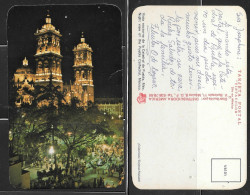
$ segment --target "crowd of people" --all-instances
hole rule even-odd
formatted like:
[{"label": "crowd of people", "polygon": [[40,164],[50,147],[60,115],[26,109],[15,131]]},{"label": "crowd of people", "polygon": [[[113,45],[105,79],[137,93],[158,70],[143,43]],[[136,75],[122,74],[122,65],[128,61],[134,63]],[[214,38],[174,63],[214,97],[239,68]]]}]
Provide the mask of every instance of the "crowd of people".
[{"label": "crowd of people", "polygon": [[[37,177],[31,181],[31,189],[70,189],[93,188],[112,188],[117,186],[121,184],[124,177],[124,159],[117,153],[113,151],[109,154],[102,150],[95,150],[95,152],[91,152],[87,154],[84,159],[77,159],[71,160],[67,168],[66,162],[59,158],[56,166],[52,158],[45,157],[42,161],[36,161],[28,166],[31,168],[38,168]],[[86,176],[90,176],[86,180]]]},{"label": "crowd of people", "polygon": [[44,171],[37,171],[37,180],[35,180],[31,181],[31,188],[34,189],[70,189],[74,188],[78,189],[85,188],[111,188],[121,184],[121,183],[124,178],[124,174],[122,168],[122,173],[119,173],[120,177],[116,178],[120,181],[116,184],[110,180],[106,180],[106,177],[108,177],[108,172],[102,171],[101,172],[99,168],[99,174],[96,174],[97,177],[91,179],[87,181],[83,180],[84,176],[84,171],[80,172],[77,170],[75,170],[76,174],[76,177],[72,174],[67,175],[65,170],[60,168],[57,168],[53,169],[51,167],[49,171],[42,170]]}]

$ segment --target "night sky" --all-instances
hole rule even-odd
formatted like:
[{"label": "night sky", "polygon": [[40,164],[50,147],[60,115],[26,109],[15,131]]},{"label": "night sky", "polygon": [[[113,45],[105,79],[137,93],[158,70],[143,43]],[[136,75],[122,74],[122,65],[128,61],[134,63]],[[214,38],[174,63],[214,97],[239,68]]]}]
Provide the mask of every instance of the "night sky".
[{"label": "night sky", "polygon": [[59,29],[62,36],[60,43],[61,43],[62,66],[63,82],[66,83],[73,79],[73,69],[72,67],[74,62],[73,47],[80,43],[81,32],[84,31],[85,41],[93,48],[93,54],[92,56],[94,69],[93,70],[93,77],[95,88],[95,97],[122,97],[122,71],[118,71],[122,69],[122,46],[121,15],[120,11],[117,7],[110,5],[84,5],[72,6],[66,5],[64,6],[24,6],[12,8],[9,12],[8,21],[8,43],[9,51],[8,55],[9,59],[9,75],[12,79],[14,73],[18,67],[21,67],[23,58],[26,56],[29,61],[29,65],[35,71],[34,55],[36,51],[37,42],[34,35],[37,29],[41,29],[42,25],[45,24],[45,18],[48,10],[49,10],[52,22],[56,29]]}]

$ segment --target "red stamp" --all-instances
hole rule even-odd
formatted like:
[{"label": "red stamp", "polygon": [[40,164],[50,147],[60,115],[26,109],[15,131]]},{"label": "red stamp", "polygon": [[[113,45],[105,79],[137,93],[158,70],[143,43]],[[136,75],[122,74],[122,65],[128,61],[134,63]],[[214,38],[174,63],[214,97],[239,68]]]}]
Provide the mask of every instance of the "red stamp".
[{"label": "red stamp", "polygon": [[146,95],[147,94],[139,93],[139,97],[138,95],[137,100],[139,104],[144,103],[146,103]]}]

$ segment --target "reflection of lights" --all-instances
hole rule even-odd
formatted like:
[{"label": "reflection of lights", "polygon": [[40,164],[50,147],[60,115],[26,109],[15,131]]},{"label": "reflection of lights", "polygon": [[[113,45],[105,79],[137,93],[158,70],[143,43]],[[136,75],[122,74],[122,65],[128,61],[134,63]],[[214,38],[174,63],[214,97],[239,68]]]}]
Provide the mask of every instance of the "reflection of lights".
[{"label": "reflection of lights", "polygon": [[103,120],[106,121],[106,119]]},{"label": "reflection of lights", "polygon": [[119,115],[119,118],[121,118],[121,115]]},{"label": "reflection of lights", "polygon": [[114,119],[113,115],[111,118],[112,119]]},{"label": "reflection of lights", "polygon": [[109,146],[105,144],[104,144],[101,146],[102,150],[106,150],[106,149],[110,150],[110,146]]},{"label": "reflection of lights", "polygon": [[106,112],[104,112],[104,115],[106,115]]},{"label": "reflection of lights", "polygon": [[49,153],[52,155],[55,151],[52,145],[49,150]]},{"label": "reflection of lights", "polygon": [[12,131],[9,131],[9,139],[11,142],[13,138]]},{"label": "reflection of lights", "polygon": [[72,134],[72,132],[67,132],[68,136],[71,136]]}]

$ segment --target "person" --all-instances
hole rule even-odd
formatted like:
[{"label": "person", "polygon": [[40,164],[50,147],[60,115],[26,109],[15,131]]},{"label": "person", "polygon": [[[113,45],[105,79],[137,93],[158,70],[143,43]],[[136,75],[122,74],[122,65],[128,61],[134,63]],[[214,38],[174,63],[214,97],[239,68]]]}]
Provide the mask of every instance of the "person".
[{"label": "person", "polygon": [[99,188],[101,184],[101,176],[98,181],[97,179],[97,184]]},{"label": "person", "polygon": [[93,188],[96,188],[96,178],[94,178],[93,184]]},{"label": "person", "polygon": [[104,181],[102,177],[100,177],[100,187],[104,187]]},{"label": "person", "polygon": [[106,188],[110,188],[111,187],[108,182],[107,182],[105,186]]},{"label": "person", "polygon": [[77,181],[74,182],[74,187],[77,188],[79,187],[79,185]]},{"label": "person", "polygon": [[79,172],[78,170],[77,175],[81,181],[81,176],[82,174],[80,170]]},{"label": "person", "polygon": [[46,171],[44,170],[39,172],[41,173],[41,177],[46,177],[47,175]]}]

